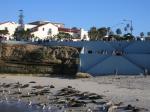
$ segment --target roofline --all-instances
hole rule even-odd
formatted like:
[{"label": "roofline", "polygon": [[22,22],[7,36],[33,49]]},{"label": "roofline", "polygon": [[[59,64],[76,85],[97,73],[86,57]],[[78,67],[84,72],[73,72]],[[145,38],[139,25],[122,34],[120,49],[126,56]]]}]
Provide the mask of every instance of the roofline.
[{"label": "roofline", "polygon": [[7,21],[5,22],[0,23],[0,25],[8,23],[13,23],[18,24],[12,21]]},{"label": "roofline", "polygon": [[66,25],[63,23],[57,22],[45,21],[41,21],[43,20],[39,21],[41,20],[38,21],[34,21],[27,24],[31,24],[35,22],[46,22],[54,24],[59,24]]}]

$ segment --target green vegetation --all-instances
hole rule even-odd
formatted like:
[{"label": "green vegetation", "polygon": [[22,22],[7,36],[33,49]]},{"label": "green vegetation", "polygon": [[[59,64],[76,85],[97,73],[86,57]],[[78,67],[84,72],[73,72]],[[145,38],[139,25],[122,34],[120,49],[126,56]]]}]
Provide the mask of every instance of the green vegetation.
[{"label": "green vegetation", "polygon": [[9,34],[8,30],[6,29],[4,30],[0,30],[0,36],[3,36]]},{"label": "green vegetation", "polygon": [[21,29],[23,30],[16,29],[15,33],[14,34],[15,39],[18,40],[29,40],[35,36],[33,35],[32,35],[30,30],[28,28],[27,30]]},{"label": "green vegetation", "polygon": [[59,40],[63,39],[64,40],[69,40],[73,37],[68,33],[60,32],[54,37],[57,38]]},{"label": "green vegetation", "polygon": [[100,28],[92,27],[91,28],[88,33],[90,38],[90,40],[102,40],[104,37],[105,35],[106,37],[108,29],[104,27]]},{"label": "green vegetation", "polygon": [[134,36],[130,33],[127,32],[128,29],[126,28],[124,29],[126,33],[124,34],[123,34],[121,29],[119,28],[117,28],[115,33],[112,31],[110,27],[106,28],[106,27],[99,28],[93,27],[92,26],[88,33],[90,38],[90,40],[133,40],[134,38]]}]

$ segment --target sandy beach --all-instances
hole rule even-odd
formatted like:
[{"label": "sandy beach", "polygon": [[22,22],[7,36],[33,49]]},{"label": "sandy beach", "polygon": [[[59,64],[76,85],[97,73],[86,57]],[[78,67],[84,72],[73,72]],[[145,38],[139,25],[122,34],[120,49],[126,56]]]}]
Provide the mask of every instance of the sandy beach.
[{"label": "sandy beach", "polygon": [[[7,99],[20,100],[24,102],[31,103],[31,101],[36,104],[40,103],[42,105],[48,106],[48,104],[53,103],[59,102],[60,106],[64,105],[67,101],[70,106],[70,109],[77,107],[80,107],[81,111],[83,111],[81,107],[85,109],[92,108],[92,109],[98,107],[100,102],[102,103],[101,105],[107,104],[111,102],[111,106],[125,107],[130,106],[135,108],[141,112],[150,111],[150,81],[150,77],[136,76],[102,76],[85,79],[74,79],[56,78],[44,77],[22,76],[12,76],[9,74],[1,74],[0,79],[0,86],[1,84],[0,92],[0,100],[6,100],[5,96],[7,96]],[[73,97],[76,95],[78,97],[82,98],[82,102],[77,101],[80,106],[72,106],[72,103],[70,103],[70,101],[77,99]],[[88,94],[88,100],[84,97]],[[86,106],[82,105],[84,100],[85,104],[86,102]],[[74,96],[70,93],[73,93],[74,91],[75,95]],[[111,111],[114,112],[119,112],[119,110],[117,111]],[[17,87],[16,87],[16,85],[22,85]],[[12,86],[17,88],[13,88],[12,90]],[[78,110],[74,109],[75,112]],[[21,92],[22,93],[17,93],[17,92]],[[68,94],[69,90],[70,94]],[[53,100],[56,99],[57,98],[58,100]],[[68,95],[67,97],[66,92]]]}]

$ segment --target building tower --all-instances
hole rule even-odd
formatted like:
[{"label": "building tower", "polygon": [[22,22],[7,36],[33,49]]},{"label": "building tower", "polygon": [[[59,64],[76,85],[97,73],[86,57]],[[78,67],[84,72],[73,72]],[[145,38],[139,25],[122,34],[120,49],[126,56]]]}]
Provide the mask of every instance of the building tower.
[{"label": "building tower", "polygon": [[24,29],[24,22],[23,18],[24,20],[23,10],[19,10],[20,14],[19,13],[19,18],[18,22],[19,24],[19,28],[20,30]]}]

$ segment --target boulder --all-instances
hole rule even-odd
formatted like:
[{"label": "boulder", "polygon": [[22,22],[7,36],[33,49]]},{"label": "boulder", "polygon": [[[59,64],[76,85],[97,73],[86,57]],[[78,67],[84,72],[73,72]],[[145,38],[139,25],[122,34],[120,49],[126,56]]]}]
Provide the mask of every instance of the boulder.
[{"label": "boulder", "polygon": [[83,73],[79,72],[76,74],[76,78],[91,78],[93,76],[87,73]]}]

